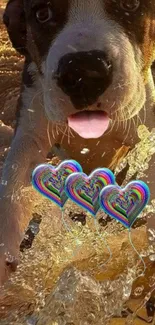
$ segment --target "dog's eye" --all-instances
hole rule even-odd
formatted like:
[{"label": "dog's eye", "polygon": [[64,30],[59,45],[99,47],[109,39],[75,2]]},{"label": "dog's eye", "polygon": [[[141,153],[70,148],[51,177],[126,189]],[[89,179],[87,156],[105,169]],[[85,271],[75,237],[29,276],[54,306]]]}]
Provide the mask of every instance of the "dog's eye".
[{"label": "dog's eye", "polygon": [[139,8],[140,4],[140,0],[121,0],[120,3],[122,9],[126,11],[133,12],[134,12]]},{"label": "dog's eye", "polygon": [[39,22],[42,23],[48,22],[52,17],[52,12],[51,10],[48,6],[46,7],[41,8],[36,11],[36,17]]}]

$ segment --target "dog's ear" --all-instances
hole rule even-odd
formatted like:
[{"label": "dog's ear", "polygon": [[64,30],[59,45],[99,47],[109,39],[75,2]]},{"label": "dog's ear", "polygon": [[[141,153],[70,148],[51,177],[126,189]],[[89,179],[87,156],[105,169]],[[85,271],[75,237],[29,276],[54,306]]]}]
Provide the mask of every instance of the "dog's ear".
[{"label": "dog's ear", "polygon": [[27,54],[26,45],[26,29],[25,16],[24,11],[23,0],[9,0],[5,9],[5,11],[3,17],[3,21],[6,26],[7,30],[8,33],[13,46],[20,54],[25,55]]}]

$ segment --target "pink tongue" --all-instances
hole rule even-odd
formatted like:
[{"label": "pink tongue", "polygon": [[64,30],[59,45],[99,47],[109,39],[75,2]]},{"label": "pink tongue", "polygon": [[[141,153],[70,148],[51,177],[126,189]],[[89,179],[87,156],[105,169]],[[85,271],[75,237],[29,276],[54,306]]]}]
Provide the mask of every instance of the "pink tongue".
[{"label": "pink tongue", "polygon": [[87,139],[92,138],[98,138],[104,134],[104,133],[107,129],[109,125],[109,119],[106,113],[104,112],[99,111],[95,112],[89,111],[86,111],[72,115],[69,117],[68,118],[68,125],[82,137]]}]

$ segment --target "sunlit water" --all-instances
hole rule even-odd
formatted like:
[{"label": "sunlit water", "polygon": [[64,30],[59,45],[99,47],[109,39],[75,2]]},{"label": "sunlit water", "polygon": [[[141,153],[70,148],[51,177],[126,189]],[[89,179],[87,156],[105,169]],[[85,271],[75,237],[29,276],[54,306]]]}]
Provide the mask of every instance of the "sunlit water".
[{"label": "sunlit water", "polygon": [[[119,319],[124,319],[124,324],[132,324],[139,314],[141,309],[146,310],[145,306],[155,288],[155,270],[151,263],[154,259],[155,254],[154,247],[147,245],[145,225],[133,229],[131,237],[134,245],[145,260],[147,267],[145,276],[136,278],[143,270],[143,266],[138,255],[134,251],[130,243],[127,230],[114,220],[101,227],[99,222],[97,228],[92,217],[86,213],[86,224],[82,226],[81,222],[73,223],[69,217],[70,212],[80,214],[82,210],[68,201],[65,207],[65,224],[62,219],[61,210],[44,198],[35,209],[42,217],[42,222],[37,225],[32,223],[31,228],[35,238],[31,248],[25,250],[21,254],[21,262],[17,272],[2,291],[0,297],[1,301],[0,308],[1,324],[32,325],[56,325],[109,324],[115,318],[115,325]],[[143,150],[141,155],[144,155],[144,148],[150,152],[152,139],[155,135],[154,129],[150,135],[145,127],[140,127],[139,132],[143,132],[143,139],[145,145],[140,142],[136,149],[126,158],[130,166],[130,178],[131,173],[135,174],[135,167],[140,174],[143,170],[136,163],[136,150],[140,156],[140,146]],[[150,203],[138,220],[143,220],[149,210],[155,211]],[[97,220],[106,219],[102,211],[97,214]],[[111,260],[107,262],[109,255],[107,244],[113,254]],[[131,302],[132,307],[129,312],[128,308]],[[135,316],[133,312],[136,306],[137,310]],[[155,235],[152,230],[152,242]],[[149,320],[145,310],[145,319]],[[125,160],[119,168],[123,168]]]}]

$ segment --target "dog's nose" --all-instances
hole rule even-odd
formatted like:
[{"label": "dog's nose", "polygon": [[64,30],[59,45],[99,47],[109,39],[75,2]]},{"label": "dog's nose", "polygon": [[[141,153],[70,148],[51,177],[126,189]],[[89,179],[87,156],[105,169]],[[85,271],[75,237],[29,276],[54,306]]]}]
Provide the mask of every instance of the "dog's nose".
[{"label": "dog's nose", "polygon": [[64,92],[66,94],[70,97],[72,102],[77,109],[82,109],[86,107],[95,103],[100,95],[102,95],[108,87],[112,81],[112,65],[106,56],[104,52],[95,50],[87,52],[79,52],[72,54],[67,54],[60,59],[56,76],[58,85]]}]

